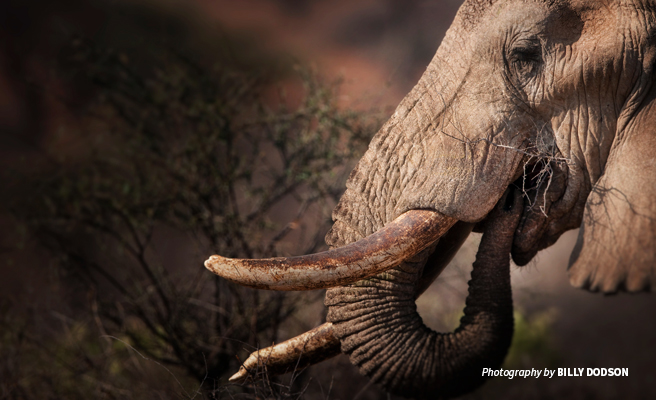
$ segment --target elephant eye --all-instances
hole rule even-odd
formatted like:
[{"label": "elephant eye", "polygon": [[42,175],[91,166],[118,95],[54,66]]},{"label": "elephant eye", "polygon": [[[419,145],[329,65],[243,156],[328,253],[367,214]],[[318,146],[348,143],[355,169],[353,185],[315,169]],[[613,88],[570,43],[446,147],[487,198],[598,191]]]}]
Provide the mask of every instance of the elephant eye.
[{"label": "elephant eye", "polygon": [[510,54],[510,61],[513,68],[520,73],[531,73],[542,60],[541,48],[539,42],[535,41],[531,41],[529,42],[521,43],[513,48]]}]

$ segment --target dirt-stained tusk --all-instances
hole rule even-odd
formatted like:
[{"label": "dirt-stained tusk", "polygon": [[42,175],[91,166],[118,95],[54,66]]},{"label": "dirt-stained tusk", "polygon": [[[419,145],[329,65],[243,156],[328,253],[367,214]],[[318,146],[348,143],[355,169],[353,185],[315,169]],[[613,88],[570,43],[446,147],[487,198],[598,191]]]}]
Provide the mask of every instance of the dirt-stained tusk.
[{"label": "dirt-stained tusk", "polygon": [[[245,381],[249,378],[256,380],[298,370],[325,360],[340,353],[340,343],[333,333],[333,323],[327,322],[320,326],[286,341],[254,352],[250,355],[240,368],[228,381],[235,383],[240,383]],[[450,229],[442,238],[432,254],[427,261],[436,264],[431,266],[431,271],[425,271],[418,283],[417,298],[427,288],[449,262],[472,230],[473,224],[469,224],[460,222]]]},{"label": "dirt-stained tusk", "polygon": [[304,256],[253,260],[245,259],[232,259],[214,255],[205,262],[205,268],[226,279],[244,286],[261,289],[282,290],[313,290],[349,284],[387,270],[397,265],[406,258],[414,255],[439,239],[457,221],[436,211],[424,210],[409,210],[375,233],[354,243],[324,252]]},{"label": "dirt-stained tusk", "polygon": [[235,383],[244,382],[248,377],[258,379],[265,375],[270,377],[298,370],[332,357],[340,353],[340,342],[333,334],[333,328],[332,323],[324,323],[318,327],[281,343],[253,352],[242,365],[237,373],[230,377],[229,381]]}]

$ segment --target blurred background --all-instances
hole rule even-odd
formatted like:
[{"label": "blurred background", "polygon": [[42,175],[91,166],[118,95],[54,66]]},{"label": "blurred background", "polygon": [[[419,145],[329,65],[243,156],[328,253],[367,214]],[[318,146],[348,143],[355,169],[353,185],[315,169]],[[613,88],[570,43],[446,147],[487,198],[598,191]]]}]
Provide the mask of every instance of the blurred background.
[{"label": "blurred background", "polygon": [[[371,399],[392,398],[361,376],[342,355],[310,368],[249,385],[230,385],[227,380],[251,351],[294,336],[324,322],[323,292],[281,294],[248,290],[227,283],[207,272],[201,263],[211,254],[239,257],[293,255],[322,250],[331,210],[344,189],[345,179],[371,137],[415,83],[434,54],[461,1],[339,0],[95,0],[29,1],[5,0],[0,5],[0,267],[0,399],[46,398],[254,398]],[[517,331],[504,368],[629,368],[629,378],[496,378],[465,398],[656,399],[656,298],[652,295],[619,295],[606,297],[570,288],[565,269],[577,232],[569,232],[527,267],[512,269]],[[452,264],[417,303],[427,325],[445,332],[457,326],[464,304],[468,276],[480,236],[472,235]]]}]

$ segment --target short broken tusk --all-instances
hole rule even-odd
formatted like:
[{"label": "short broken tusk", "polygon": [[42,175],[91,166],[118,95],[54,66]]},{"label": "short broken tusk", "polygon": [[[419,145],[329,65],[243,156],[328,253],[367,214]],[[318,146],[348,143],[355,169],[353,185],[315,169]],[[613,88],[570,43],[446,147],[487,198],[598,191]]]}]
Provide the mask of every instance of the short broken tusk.
[{"label": "short broken tusk", "polygon": [[349,284],[387,270],[397,265],[405,259],[421,251],[437,240],[457,221],[453,218],[448,217],[438,212],[429,210],[409,210],[372,235],[345,246],[320,253],[295,257],[285,257],[254,260],[225,258],[217,255],[211,256],[205,263],[205,267],[214,273],[230,281],[253,288],[277,290],[313,290]]},{"label": "short broken tusk", "polygon": [[242,383],[249,377],[257,380],[264,374],[270,377],[298,370],[332,357],[340,353],[340,341],[334,336],[332,323],[324,323],[318,327],[281,343],[253,352],[240,367],[239,371],[229,378],[230,383]]}]

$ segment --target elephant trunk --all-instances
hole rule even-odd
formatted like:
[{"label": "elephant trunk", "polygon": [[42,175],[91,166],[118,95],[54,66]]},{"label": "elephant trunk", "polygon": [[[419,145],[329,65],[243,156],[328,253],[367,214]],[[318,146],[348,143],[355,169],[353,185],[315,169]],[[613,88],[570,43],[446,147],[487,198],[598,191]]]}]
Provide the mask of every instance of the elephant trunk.
[{"label": "elephant trunk", "polygon": [[328,321],[332,322],[335,336],[340,339],[343,352],[349,354],[351,361],[365,374],[393,393],[414,397],[451,397],[471,390],[485,382],[481,372],[484,367],[496,368],[502,363],[511,341],[513,329],[513,314],[509,267],[509,257],[513,235],[522,209],[520,193],[506,193],[488,219],[469,283],[469,294],[460,327],[450,334],[437,333],[426,327],[417,312],[415,302],[416,289],[426,262],[432,249],[430,248],[407,260],[394,269],[355,284],[328,290],[325,303],[329,308]]}]

